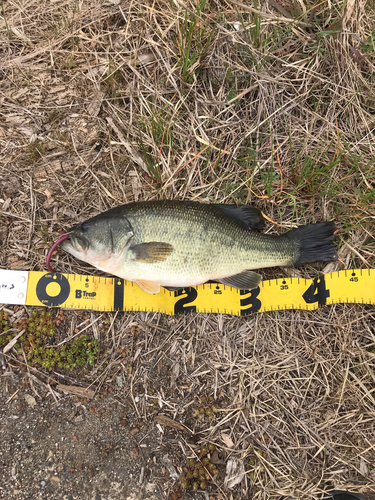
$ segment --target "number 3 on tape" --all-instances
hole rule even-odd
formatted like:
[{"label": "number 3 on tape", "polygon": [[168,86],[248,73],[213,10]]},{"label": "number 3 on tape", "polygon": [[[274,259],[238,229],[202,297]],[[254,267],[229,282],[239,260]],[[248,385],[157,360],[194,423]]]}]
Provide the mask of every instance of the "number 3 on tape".
[{"label": "number 3 on tape", "polygon": [[255,313],[259,311],[262,305],[261,301],[257,298],[260,292],[260,287],[258,286],[257,288],[250,290],[240,290],[240,296],[251,294],[245,298],[241,298],[240,301],[241,308],[249,305],[252,306],[245,309],[241,309],[240,316],[244,316]]}]

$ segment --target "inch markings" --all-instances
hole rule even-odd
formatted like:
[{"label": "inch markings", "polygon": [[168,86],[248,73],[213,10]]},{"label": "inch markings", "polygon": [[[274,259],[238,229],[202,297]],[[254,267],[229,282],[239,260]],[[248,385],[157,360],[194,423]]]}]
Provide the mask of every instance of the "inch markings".
[{"label": "inch markings", "polygon": [[313,279],[293,278],[281,278],[262,282],[260,286],[251,290],[238,290],[222,284],[209,283],[195,287],[190,287],[174,291],[162,289],[160,293],[154,295],[143,292],[135,283],[117,278],[28,271],[0,271],[0,299],[5,304],[20,304],[34,306],[59,307],[71,309],[83,309],[105,311],[156,311],[171,315],[191,313],[219,313],[246,316],[260,312],[290,309],[303,309],[310,310],[336,303],[375,304],[375,269],[350,269],[317,276]]}]

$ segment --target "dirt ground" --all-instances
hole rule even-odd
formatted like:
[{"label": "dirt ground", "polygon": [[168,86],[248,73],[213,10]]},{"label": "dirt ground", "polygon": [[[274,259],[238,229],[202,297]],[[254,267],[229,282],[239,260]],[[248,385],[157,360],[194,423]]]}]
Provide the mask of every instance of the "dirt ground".
[{"label": "dirt ground", "polygon": [[[45,271],[47,252],[61,231],[114,206],[134,201],[162,198],[257,205],[267,218],[267,234],[277,234],[299,225],[326,220],[335,220],[338,261],[293,269],[275,268],[261,271],[265,279],[293,276],[307,278],[343,269],[374,269],[375,145],[374,141],[375,91],[375,12],[373,0],[341,0],[321,2],[306,0],[223,1],[41,0],[0,0],[0,268]],[[347,489],[365,494],[366,500],[375,500],[375,315],[373,305],[338,304],[311,311],[280,311],[241,317],[218,314],[192,314],[168,317],[158,313],[111,313],[51,310],[54,334],[44,347],[46,352],[86,335],[100,347],[92,364],[56,368],[27,361],[27,339],[0,356],[0,497],[5,499],[162,500],[318,500],[333,489]],[[97,270],[58,250],[51,261],[60,273],[102,275]],[[19,333],[19,321],[29,321],[36,308],[0,304],[0,314],[9,317],[12,335]]]},{"label": "dirt ground", "polygon": [[[159,314],[119,313],[113,326],[118,346],[117,350],[111,350],[107,329],[99,328],[102,350],[94,368],[77,370],[48,370],[29,367],[27,371],[15,356],[8,358],[1,379],[1,458],[2,472],[1,493],[3,498],[76,498],[89,499],[204,498],[219,499],[248,497],[253,494],[263,498],[320,498],[324,490],[341,487],[363,492],[370,500],[374,489],[372,372],[375,360],[368,347],[368,321],[374,319],[371,307],[338,305],[312,312],[290,311],[234,320],[229,316],[209,315],[168,318]],[[204,490],[181,492],[180,479],[189,460],[199,459],[202,448],[211,442],[217,450],[209,455],[219,471]],[[225,481],[228,461],[242,461],[247,472],[241,483],[229,488]],[[89,397],[64,393],[60,385],[82,389],[89,386],[93,391]],[[66,313],[65,322],[57,327],[63,332],[76,313]],[[325,488],[303,489],[307,484],[320,485],[323,472]],[[288,493],[291,480],[301,485],[299,491]],[[210,417],[206,410],[214,405],[218,411]],[[206,409],[203,418],[196,415],[199,408]],[[355,329],[350,318],[356,311]]]},{"label": "dirt ground", "polygon": [[[117,398],[109,396],[96,405],[95,412],[92,405],[67,397],[57,402],[35,393],[27,387],[22,387],[22,377],[13,374],[1,378],[1,437],[1,474],[0,497],[6,499],[104,499],[158,499],[163,497],[160,487],[166,479],[160,461],[161,453],[168,454],[168,449],[163,445],[160,434],[151,422],[134,428],[134,435],[125,421],[124,408],[120,393]],[[36,398],[34,406],[30,406],[25,397]],[[16,393],[15,397],[7,404],[8,399]],[[156,454],[160,460],[154,462]],[[131,421],[135,416],[129,415]]]}]

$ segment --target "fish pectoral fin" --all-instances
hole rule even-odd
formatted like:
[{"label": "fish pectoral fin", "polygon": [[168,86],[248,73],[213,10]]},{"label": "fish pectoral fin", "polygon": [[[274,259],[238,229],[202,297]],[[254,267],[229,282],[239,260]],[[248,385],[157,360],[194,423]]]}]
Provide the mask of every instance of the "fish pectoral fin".
[{"label": "fish pectoral fin", "polygon": [[143,243],[136,245],[130,247],[130,250],[134,252],[135,256],[135,260],[138,262],[151,263],[164,262],[173,250],[173,246],[171,244],[162,242],[150,242],[146,243]]},{"label": "fish pectoral fin", "polygon": [[219,280],[220,283],[242,290],[248,290],[253,289],[259,286],[259,285],[262,280],[262,275],[249,270],[244,271],[244,272],[231,276]]},{"label": "fish pectoral fin", "polygon": [[135,283],[144,291],[148,293],[155,294],[160,292],[160,286],[158,282],[143,280],[136,280]]}]

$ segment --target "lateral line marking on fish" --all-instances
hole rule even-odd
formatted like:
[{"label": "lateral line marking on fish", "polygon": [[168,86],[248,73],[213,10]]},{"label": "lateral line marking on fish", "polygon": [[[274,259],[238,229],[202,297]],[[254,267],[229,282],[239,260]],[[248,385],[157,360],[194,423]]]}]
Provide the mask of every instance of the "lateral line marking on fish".
[{"label": "lateral line marking on fish", "polygon": [[210,283],[170,292],[164,289],[164,293],[151,295],[143,291],[132,282],[118,278],[56,273],[49,272],[0,270],[0,304],[17,304],[33,306],[60,307],[70,309],[77,309],[105,311],[157,311],[170,315],[192,312],[201,313],[209,311],[240,316],[262,312],[289,309],[297,309],[314,310],[321,306],[339,303],[350,303],[375,304],[375,269],[349,269],[318,276],[313,279],[295,278],[289,277],[263,281],[261,286],[251,290],[240,290],[218,283]]}]

